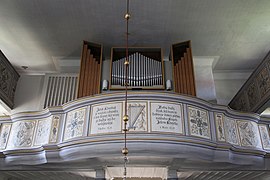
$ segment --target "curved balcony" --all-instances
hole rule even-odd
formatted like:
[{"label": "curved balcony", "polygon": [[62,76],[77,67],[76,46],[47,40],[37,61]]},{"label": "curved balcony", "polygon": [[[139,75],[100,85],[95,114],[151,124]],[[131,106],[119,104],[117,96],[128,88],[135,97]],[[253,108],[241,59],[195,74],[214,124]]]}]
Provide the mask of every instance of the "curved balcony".
[{"label": "curved balcony", "polygon": [[[158,92],[133,92],[128,94],[129,131],[127,137],[127,145],[129,149],[129,166],[150,166],[169,167],[173,169],[185,168],[200,169],[227,169],[238,168],[244,170],[250,169],[255,170],[269,169],[268,158],[270,149],[268,127],[268,121],[260,118],[257,114],[237,112],[223,106],[211,104],[195,97]],[[123,115],[124,101],[124,93],[113,93],[79,99],[57,107],[51,107],[40,112],[34,112],[15,114],[10,117],[4,117],[0,118],[1,128],[0,134],[1,162],[1,169],[14,169],[14,164],[18,168],[25,165],[35,165],[41,168],[48,168],[48,163],[50,168],[67,168],[71,165],[82,168],[96,169],[100,167],[122,166],[123,162],[121,151],[124,141],[121,119]]]}]

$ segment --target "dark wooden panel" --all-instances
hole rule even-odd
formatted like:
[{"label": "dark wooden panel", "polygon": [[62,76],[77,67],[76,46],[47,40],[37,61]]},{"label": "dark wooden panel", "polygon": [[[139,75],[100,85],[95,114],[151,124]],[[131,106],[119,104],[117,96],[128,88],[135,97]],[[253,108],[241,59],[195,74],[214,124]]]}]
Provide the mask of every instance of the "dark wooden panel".
[{"label": "dark wooden panel", "polygon": [[[100,87],[99,89],[100,85],[100,76],[96,76],[96,85],[94,86],[98,87],[94,89],[96,89],[96,93],[97,95],[100,91]],[[101,64],[100,63],[99,64],[97,60],[96,63],[97,74],[101,74],[100,68]]]},{"label": "dark wooden panel", "polygon": [[186,82],[186,88],[187,86],[186,90],[188,90],[184,93],[188,94],[191,94],[190,78],[191,74],[190,76],[190,70],[188,64],[188,58],[187,53],[184,53],[184,64],[185,68]]},{"label": "dark wooden panel", "polygon": [[233,98],[229,104],[229,106],[233,109],[243,111],[261,113],[267,108],[269,108],[270,104],[270,50],[267,55],[250,76],[243,86],[241,88]]},{"label": "dark wooden panel", "polygon": [[173,76],[174,80],[173,78],[174,82],[173,83],[174,87],[173,87],[175,92],[179,92],[178,85],[177,83],[174,83],[179,81],[178,78],[177,70],[175,66],[173,65],[175,64],[172,64],[173,70]]},{"label": "dark wooden panel", "polygon": [[183,91],[182,89],[181,93],[186,94],[187,90],[187,85],[186,72],[185,61],[183,57],[181,59],[181,67],[182,77],[183,83],[182,81]]},{"label": "dark wooden panel", "polygon": [[6,57],[2,52],[0,49],[0,97],[3,102],[11,109],[13,108],[14,104],[14,99],[15,91],[17,84],[17,82],[20,76]]},{"label": "dark wooden panel", "polygon": [[81,56],[80,71],[79,82],[78,93],[78,97],[83,97],[83,85],[85,73],[86,62],[87,50],[87,44],[83,44],[83,47]]},{"label": "dark wooden panel", "polygon": [[177,70],[178,82],[176,82],[178,87],[178,93],[182,92],[183,90],[183,86],[181,84],[182,80],[183,82],[182,77],[183,77],[181,73],[182,72],[181,69],[181,62],[180,60],[177,64]]},{"label": "dark wooden panel", "polygon": [[97,63],[95,59],[93,59],[93,68],[94,66],[93,71],[93,75],[94,73],[93,77],[93,81],[91,82],[92,84],[92,88],[93,86],[91,94],[96,94],[97,90],[97,86],[96,88],[97,81],[96,83],[97,79],[97,75],[96,77],[97,71],[98,67],[97,69]]},{"label": "dark wooden panel", "polygon": [[89,64],[90,62],[89,66],[90,64],[89,73],[89,74],[87,82],[87,87],[88,85],[87,92],[88,92],[87,95],[88,96],[93,94],[93,89],[95,88],[93,84],[94,78],[95,75],[93,71],[95,67],[94,66],[94,58],[92,54],[91,54],[89,58]]},{"label": "dark wooden panel", "polygon": [[83,97],[88,95],[87,91],[88,81],[88,77],[90,73],[89,74],[90,66],[89,68],[90,64],[90,60],[89,62],[90,56],[90,51],[88,48],[86,59],[86,64],[84,77],[83,84]]}]

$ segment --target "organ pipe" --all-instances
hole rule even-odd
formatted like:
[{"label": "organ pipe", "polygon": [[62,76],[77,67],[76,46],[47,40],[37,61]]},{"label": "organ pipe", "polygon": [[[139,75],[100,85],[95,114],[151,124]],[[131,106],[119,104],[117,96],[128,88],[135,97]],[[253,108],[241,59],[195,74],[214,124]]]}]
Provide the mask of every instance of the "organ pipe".
[{"label": "organ pipe", "polygon": [[84,41],[83,43],[83,47],[81,55],[81,61],[79,79],[78,89],[78,93],[77,98],[81,97],[88,96],[101,93],[100,92],[101,71],[102,63],[102,46],[98,44],[93,43]]},{"label": "organ pipe", "polygon": [[[135,53],[129,55],[129,73],[128,78],[129,86],[132,87],[138,88],[145,87],[163,87],[163,78],[162,61],[147,57],[141,53],[137,52],[133,52]],[[118,58],[120,59],[115,59],[111,64],[111,74],[111,85],[114,86],[121,87],[119,88],[124,87],[124,77],[125,77],[123,73],[124,65],[123,61],[126,59],[122,58]]]},{"label": "organ pipe", "polygon": [[174,86],[174,90],[176,93],[185,94],[196,96],[195,80],[194,75],[193,62],[191,48],[191,44],[189,40],[185,42],[172,45],[171,50],[171,57],[173,70]]}]

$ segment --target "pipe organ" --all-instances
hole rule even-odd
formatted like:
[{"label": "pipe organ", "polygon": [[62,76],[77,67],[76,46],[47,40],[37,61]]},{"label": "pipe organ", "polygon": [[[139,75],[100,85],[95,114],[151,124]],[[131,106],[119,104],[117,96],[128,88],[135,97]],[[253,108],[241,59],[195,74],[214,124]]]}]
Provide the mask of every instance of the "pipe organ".
[{"label": "pipe organ", "polygon": [[195,81],[194,76],[193,61],[191,49],[191,42],[189,41],[185,41],[187,42],[184,42],[172,45],[170,57],[172,61],[172,65],[174,81],[174,90],[176,93],[185,94],[196,96]]},{"label": "pipe organ", "polygon": [[[150,90],[165,90],[164,67],[162,48],[157,48],[145,47],[141,48],[137,47],[130,47],[128,53],[129,64],[128,66],[127,75],[128,89],[137,90],[145,89]],[[83,45],[80,70],[78,90],[78,98],[98,94],[100,93],[102,66],[102,46],[100,45],[84,41]],[[172,62],[173,84],[173,89],[175,93],[186,94],[196,96],[193,64],[190,41],[184,42],[172,45],[170,55],[170,59]],[[124,47],[118,47],[114,48],[111,48],[111,56],[109,84],[109,90],[118,90],[125,89],[125,69],[124,64],[126,56],[126,52]]]},{"label": "pipe organ", "polygon": [[100,92],[101,71],[102,59],[102,46],[97,44],[84,41],[83,43],[83,47],[81,57],[81,62],[79,80],[78,94],[78,98],[92,95],[101,93]]},{"label": "pipe organ", "polygon": [[[160,48],[129,48],[129,56],[128,54],[129,63],[127,75],[129,89],[164,89],[163,66],[163,61],[161,55],[162,53]],[[125,84],[124,63],[125,59],[124,48],[112,48],[111,69],[111,89],[121,89],[125,88]]]}]

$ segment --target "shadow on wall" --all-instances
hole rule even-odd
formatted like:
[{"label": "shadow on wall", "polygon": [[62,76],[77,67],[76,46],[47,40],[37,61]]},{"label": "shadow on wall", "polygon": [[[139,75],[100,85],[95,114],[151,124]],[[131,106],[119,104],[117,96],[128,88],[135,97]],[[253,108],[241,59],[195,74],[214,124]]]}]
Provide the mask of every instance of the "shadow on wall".
[{"label": "shadow on wall", "polygon": [[14,108],[11,112],[12,114],[25,111],[37,111],[42,109],[41,102],[41,98],[42,90],[44,79],[44,75],[21,75],[21,76],[18,82],[15,94],[15,98],[14,100],[15,104]]}]

